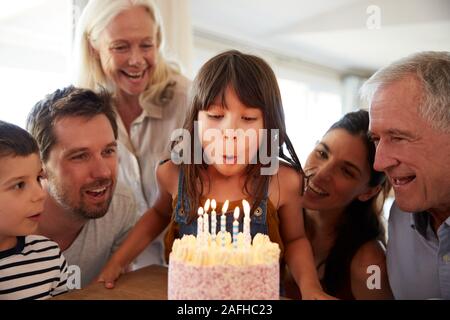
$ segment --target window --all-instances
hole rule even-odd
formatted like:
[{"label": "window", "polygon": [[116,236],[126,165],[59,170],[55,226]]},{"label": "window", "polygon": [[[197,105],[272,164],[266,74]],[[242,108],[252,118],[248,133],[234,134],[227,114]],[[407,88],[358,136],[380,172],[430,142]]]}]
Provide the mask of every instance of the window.
[{"label": "window", "polygon": [[339,94],[315,89],[302,82],[279,78],[278,80],[283,101],[283,105],[285,114],[285,121],[288,134],[299,158],[303,165],[307,157],[310,152],[326,131],[333,123],[341,117],[341,100]]},{"label": "window", "polygon": [[72,21],[72,0],[17,0],[0,3],[0,83],[2,95],[0,110],[0,119],[24,127],[27,115],[33,105],[47,94],[69,83],[68,64],[70,56],[73,26]]}]

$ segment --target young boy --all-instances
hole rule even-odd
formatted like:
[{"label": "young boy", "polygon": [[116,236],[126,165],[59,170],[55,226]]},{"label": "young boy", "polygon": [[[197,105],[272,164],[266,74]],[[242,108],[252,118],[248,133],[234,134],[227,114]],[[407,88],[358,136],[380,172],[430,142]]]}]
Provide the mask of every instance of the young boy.
[{"label": "young boy", "polygon": [[45,195],[40,183],[42,176],[42,170],[38,147],[35,141],[29,133],[14,125],[0,121],[0,299],[45,299],[66,292],[67,270],[67,264],[57,244],[42,236],[31,235],[36,231],[40,214],[43,210]]}]

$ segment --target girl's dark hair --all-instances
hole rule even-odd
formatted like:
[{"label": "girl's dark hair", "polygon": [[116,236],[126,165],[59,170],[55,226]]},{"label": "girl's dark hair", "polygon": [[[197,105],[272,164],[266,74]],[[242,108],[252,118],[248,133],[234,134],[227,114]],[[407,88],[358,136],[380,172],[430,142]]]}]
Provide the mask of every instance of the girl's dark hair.
[{"label": "girl's dark hair", "polygon": [[324,285],[326,292],[332,295],[339,295],[339,293],[345,291],[345,287],[350,281],[350,272],[351,262],[358,249],[364,244],[369,241],[378,239],[385,244],[385,231],[380,218],[382,210],[382,205],[389,191],[390,186],[385,177],[384,173],[376,171],[373,168],[375,157],[375,146],[368,133],[369,123],[369,115],[367,111],[363,110],[348,113],[342,118],[331,126],[327,132],[337,129],[342,129],[355,136],[360,136],[367,150],[367,163],[369,164],[370,174],[369,186],[374,187],[380,185],[382,190],[370,199],[364,202],[356,199],[347,207],[337,228],[337,236],[334,245],[331,249],[325,263]]},{"label": "girl's dark hair", "polygon": [[[208,167],[206,163],[196,164],[194,161],[195,145],[201,145],[199,141],[194,144],[194,139],[199,139],[194,133],[194,127],[198,117],[199,111],[208,110],[216,98],[220,97],[224,108],[227,108],[225,101],[225,90],[230,86],[234,89],[239,100],[245,105],[260,108],[263,114],[264,128],[268,130],[268,143],[267,150],[271,150],[270,142],[277,141],[279,149],[279,156],[303,175],[302,168],[291,142],[287,135],[280,92],[274,72],[264,60],[256,56],[242,53],[236,50],[231,50],[222,53],[212,58],[203,65],[193,82],[190,100],[190,113],[185,122],[184,128],[190,132],[191,138],[191,164],[182,163],[182,169],[184,173],[184,179],[183,183],[187,192],[190,216],[191,219],[195,217],[199,199],[204,190],[204,183],[200,178],[200,172]],[[263,165],[257,160],[257,164],[248,164],[246,171],[247,176],[243,192],[251,196],[253,201],[251,213],[253,212],[264,196],[265,189],[268,185],[270,176],[260,174],[260,170]],[[278,137],[273,137],[270,129],[279,129]],[[283,145],[287,148],[289,156],[284,154]],[[182,203],[186,203],[183,198]]]},{"label": "girl's dark hair", "polygon": [[20,156],[24,157],[34,153],[39,154],[38,146],[34,138],[25,130],[13,124],[6,122],[0,120],[0,158],[10,156]]}]

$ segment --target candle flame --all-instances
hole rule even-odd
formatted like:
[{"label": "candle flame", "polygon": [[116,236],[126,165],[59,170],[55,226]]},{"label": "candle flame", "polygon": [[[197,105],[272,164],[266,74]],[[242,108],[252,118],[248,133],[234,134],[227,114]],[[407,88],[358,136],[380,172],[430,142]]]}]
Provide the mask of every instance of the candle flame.
[{"label": "candle flame", "polygon": [[208,198],[205,203],[204,205],[204,209],[205,213],[207,213],[209,209],[210,205],[210,199]]},{"label": "candle flame", "polygon": [[201,216],[203,215],[204,211],[202,207],[199,207],[198,210],[198,215]]},{"label": "candle flame", "polygon": [[222,207],[222,213],[225,214],[227,212],[229,204],[229,200],[226,200]]},{"label": "candle flame", "polygon": [[242,201],[243,209],[245,216],[245,217],[249,217],[250,215],[250,206],[248,202],[244,198]]},{"label": "candle flame", "polygon": [[240,214],[240,211],[239,207],[235,207],[233,217],[234,215],[234,219],[236,220],[238,219]]},{"label": "candle flame", "polygon": [[212,199],[211,203],[211,207],[215,212],[216,206],[216,200],[214,199]]}]

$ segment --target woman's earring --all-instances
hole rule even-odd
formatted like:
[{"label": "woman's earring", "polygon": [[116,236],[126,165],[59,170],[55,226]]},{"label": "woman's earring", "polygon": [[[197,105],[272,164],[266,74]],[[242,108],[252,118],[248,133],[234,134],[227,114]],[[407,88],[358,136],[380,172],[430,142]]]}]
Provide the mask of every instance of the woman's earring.
[{"label": "woman's earring", "polygon": [[306,169],[304,170],[303,187],[303,191],[302,195],[308,188],[309,182],[311,178],[315,175],[315,172],[312,171],[315,169]]},{"label": "woman's earring", "polygon": [[309,176],[305,174],[303,180],[303,185],[302,196],[305,193],[308,187],[309,179],[312,176]]}]

